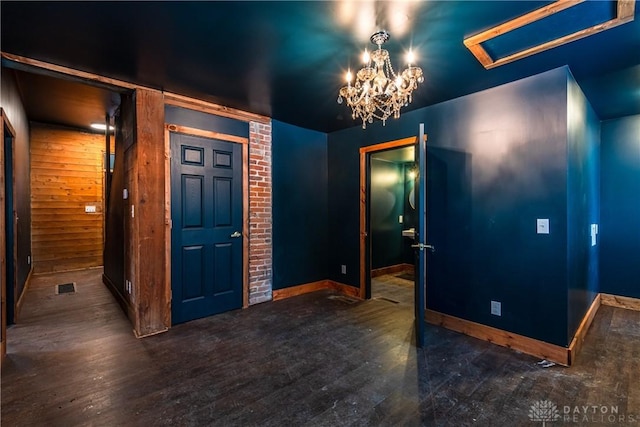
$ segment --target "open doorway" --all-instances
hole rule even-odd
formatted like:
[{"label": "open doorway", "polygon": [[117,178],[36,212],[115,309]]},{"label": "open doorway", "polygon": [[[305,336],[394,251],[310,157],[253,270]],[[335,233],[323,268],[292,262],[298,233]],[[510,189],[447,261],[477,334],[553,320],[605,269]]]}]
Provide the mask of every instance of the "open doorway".
[{"label": "open doorway", "polygon": [[417,213],[415,203],[415,150],[413,145],[371,153],[369,165],[369,227],[371,262],[370,268],[371,284],[371,298],[385,300],[398,304],[413,306],[414,298],[414,249],[410,246],[414,243],[415,231],[417,224]]},{"label": "open doorway", "polygon": [[417,227],[417,214],[414,189],[416,172],[415,159],[415,145],[417,138],[413,137],[361,148],[360,152],[361,174],[360,224],[361,234],[360,250],[361,256],[361,281],[360,296],[368,299],[372,298],[385,300],[400,305],[405,305],[411,310],[415,304],[414,263],[415,253],[412,247]]}]

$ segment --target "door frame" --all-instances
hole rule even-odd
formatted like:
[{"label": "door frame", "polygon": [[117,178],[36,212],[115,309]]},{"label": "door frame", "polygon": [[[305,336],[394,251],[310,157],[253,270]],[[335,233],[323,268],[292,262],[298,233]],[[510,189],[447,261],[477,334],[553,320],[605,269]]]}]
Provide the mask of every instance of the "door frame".
[{"label": "door frame", "polygon": [[[0,302],[1,306],[0,335],[0,362],[6,354],[6,332],[8,320],[7,315],[7,286],[9,286],[9,280],[6,280],[6,244],[13,244],[13,267],[14,277],[10,282],[13,287],[13,306],[14,320],[16,311],[15,284],[16,271],[15,268],[17,263],[16,254],[17,248],[15,211],[12,219],[14,228],[14,234],[13,242],[7,242],[6,237],[6,219],[5,212],[6,208],[5,179],[11,179],[13,190],[12,190],[15,195],[15,189],[14,168],[12,163],[12,177],[5,177],[6,166],[5,137],[10,136],[12,140],[11,147],[11,160],[14,164],[15,152],[15,143],[16,133],[7,116],[3,108],[0,108],[0,138],[1,142],[0,151],[0,186],[0,200],[3,202],[0,210],[0,229],[2,233],[0,240]],[[5,136],[5,128],[9,133]]]},{"label": "door frame", "polygon": [[[247,308],[249,301],[249,142],[248,138],[174,124],[165,124],[165,168],[168,172],[165,176],[165,216],[166,232],[165,247],[166,275],[165,290],[168,296],[168,300],[171,301],[172,290],[171,285],[171,231],[172,227],[171,206],[171,133],[175,133],[220,140],[233,143],[241,144],[242,148],[242,239],[243,245],[242,254],[243,258],[242,265],[243,270],[242,275],[243,279],[242,290],[242,308]],[[172,324],[171,315],[171,305],[168,308],[169,324]]]},{"label": "door frame", "polygon": [[360,255],[360,278],[359,297],[366,300],[367,274],[371,274],[367,266],[367,253],[370,252],[370,240],[367,239],[367,215],[368,211],[366,206],[368,201],[367,196],[369,191],[368,180],[368,158],[372,153],[410,146],[415,146],[418,140],[417,136],[405,138],[359,148],[360,158]]}]

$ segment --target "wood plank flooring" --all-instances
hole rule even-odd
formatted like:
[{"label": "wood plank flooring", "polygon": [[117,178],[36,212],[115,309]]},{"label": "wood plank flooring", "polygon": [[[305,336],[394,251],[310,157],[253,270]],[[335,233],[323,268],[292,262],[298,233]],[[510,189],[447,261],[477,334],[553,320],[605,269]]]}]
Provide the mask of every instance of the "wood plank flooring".
[{"label": "wood plank flooring", "polygon": [[[25,302],[20,323],[8,329],[8,354],[1,373],[1,424],[8,426],[373,426],[422,425],[433,426],[542,426],[528,417],[533,404],[546,399],[556,404],[562,419],[545,425],[640,425],[640,313],[603,306],[597,315],[575,367],[539,367],[537,359],[430,325],[427,329],[427,349],[418,351],[412,344],[414,310],[381,299],[352,303],[342,299],[331,299],[332,291],[321,291],[174,326],[169,332],[140,340],[134,338],[128,321],[100,280],[101,269],[35,276]],[[616,423],[600,419],[600,412],[585,415],[592,419],[563,420],[564,406],[618,407]],[[76,294],[55,295],[54,284],[76,281]]]}]

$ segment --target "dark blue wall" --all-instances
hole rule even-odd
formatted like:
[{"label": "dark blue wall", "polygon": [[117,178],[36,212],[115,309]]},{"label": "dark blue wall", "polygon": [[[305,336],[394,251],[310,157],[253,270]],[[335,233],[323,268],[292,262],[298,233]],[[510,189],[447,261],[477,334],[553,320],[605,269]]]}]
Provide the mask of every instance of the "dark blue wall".
[{"label": "dark blue wall", "polygon": [[328,230],[327,193],[327,134],[286,124],[273,120],[272,124],[273,206],[273,290],[327,279]]},{"label": "dark blue wall", "polygon": [[599,147],[600,143],[600,122],[591,106],[573,77],[569,76],[568,84],[567,123],[567,226],[567,274],[568,296],[568,321],[567,340],[571,340],[598,292],[598,260],[599,244],[592,245],[591,230],[592,224],[599,225],[600,165]]},{"label": "dark blue wall", "polygon": [[193,110],[172,106],[165,106],[165,122],[169,124],[173,124],[185,126],[198,129],[211,131],[244,137],[249,137],[249,124],[246,122],[220,116],[205,113]]},{"label": "dark blue wall", "polygon": [[403,260],[403,241],[402,230],[404,225],[399,222],[399,216],[404,214],[404,168],[402,163],[396,163],[372,157],[370,164],[370,175],[371,179],[370,192],[370,203],[371,267],[373,269],[401,264]]},{"label": "dark blue wall", "polygon": [[601,225],[599,230],[600,244],[600,291],[604,293],[640,298],[640,115],[636,115],[603,122],[601,136]]},{"label": "dark blue wall", "polygon": [[[428,136],[428,147],[442,149],[440,157],[431,160],[435,176],[430,180],[447,179],[447,185],[429,196],[447,210],[432,216],[444,218],[447,211],[456,212],[455,218],[442,228],[440,235],[428,236],[440,241],[428,242],[447,249],[430,256],[429,263],[441,265],[440,270],[455,269],[461,273],[454,281],[445,274],[429,279],[426,304],[431,309],[560,345],[567,345],[567,68],[561,68],[502,86],[404,114],[399,120],[390,120],[384,128],[379,122],[368,126],[366,132],[358,127],[332,133],[328,135],[330,252],[328,269],[330,278],[354,286],[358,286],[359,178],[358,147],[417,135],[419,122],[424,122]],[[549,218],[551,234],[536,234],[536,218]],[[490,300],[502,301],[502,317],[490,316]],[[340,264],[347,264],[347,275],[340,275]],[[467,250],[468,256],[457,257],[456,253]]]}]

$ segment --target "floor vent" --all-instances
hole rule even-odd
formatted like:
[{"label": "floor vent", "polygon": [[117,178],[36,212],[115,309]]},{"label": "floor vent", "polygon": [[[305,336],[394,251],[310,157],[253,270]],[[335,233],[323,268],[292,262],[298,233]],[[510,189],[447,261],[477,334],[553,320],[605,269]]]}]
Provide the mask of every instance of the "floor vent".
[{"label": "floor vent", "polygon": [[383,297],[376,297],[373,299],[389,302],[395,304],[399,304],[399,301],[394,300],[389,298]]},{"label": "floor vent", "polygon": [[332,295],[328,297],[328,299],[335,300],[349,304],[353,304],[359,301],[358,299],[352,298],[347,296],[339,295]]},{"label": "floor vent", "polygon": [[58,295],[60,294],[64,294],[75,293],[76,291],[76,287],[75,289],[76,284],[75,282],[71,282],[71,283],[60,284],[56,285],[55,289],[55,293]]}]

